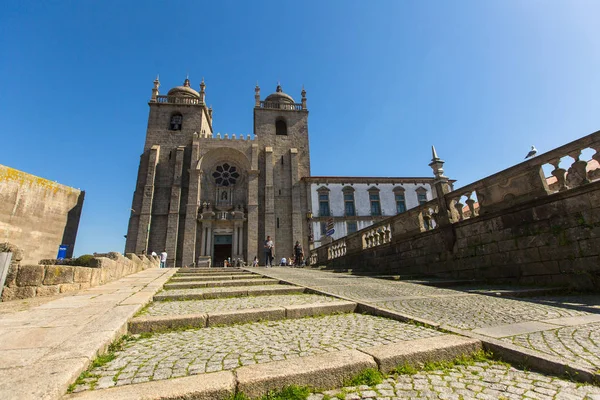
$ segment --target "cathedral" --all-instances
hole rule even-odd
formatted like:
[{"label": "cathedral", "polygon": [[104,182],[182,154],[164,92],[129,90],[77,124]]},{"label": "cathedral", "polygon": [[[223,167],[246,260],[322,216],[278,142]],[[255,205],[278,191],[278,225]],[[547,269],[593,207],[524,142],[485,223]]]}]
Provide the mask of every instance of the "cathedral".
[{"label": "cathedral", "polygon": [[[125,249],[126,253],[168,252],[167,265],[173,267],[211,264],[219,267],[228,259],[251,262],[256,255],[264,265],[264,242],[267,235],[274,239],[276,257],[289,257],[297,240],[307,250],[328,239],[339,237],[431,199],[433,178],[373,178],[311,177],[306,93],[303,88],[299,104],[278,85],[275,92],[261,100],[260,87],[255,87],[253,136],[220,135],[213,132],[212,109],[206,105],[205,82],[201,82],[197,92],[186,78],[182,86],[171,88],[166,95],[159,95],[160,82],[156,78],[152,92],[146,137],[133,198]],[[340,192],[340,207],[330,206],[330,193]],[[363,190],[365,207],[355,206],[355,196],[360,200]]]}]

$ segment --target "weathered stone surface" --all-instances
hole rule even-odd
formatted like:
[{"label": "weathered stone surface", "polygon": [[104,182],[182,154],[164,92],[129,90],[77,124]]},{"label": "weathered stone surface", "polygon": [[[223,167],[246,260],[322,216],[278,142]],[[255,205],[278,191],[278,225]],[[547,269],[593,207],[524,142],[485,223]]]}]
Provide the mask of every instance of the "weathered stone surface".
[{"label": "weathered stone surface", "polygon": [[128,332],[132,334],[137,334],[147,332],[157,332],[181,328],[201,328],[206,326],[207,318],[207,314],[188,314],[190,315],[178,316],[174,316],[170,315],[164,316],[137,317],[128,322]]},{"label": "weathered stone surface", "polygon": [[74,282],[79,283],[87,282],[91,282],[93,269],[92,268],[80,267],[76,267],[74,270]]},{"label": "weathered stone surface", "polygon": [[37,286],[41,284],[44,278],[44,266],[40,265],[20,265],[17,277],[16,282],[18,286]]},{"label": "weathered stone surface", "polygon": [[220,400],[230,399],[234,395],[236,386],[236,381],[233,373],[229,371],[222,371],[202,376],[192,376],[168,380],[135,384],[116,387],[103,390],[88,391],[67,396],[64,399],[85,400],[103,400],[124,399],[139,400],[152,399],[156,400],[177,399]]},{"label": "weathered stone surface", "polygon": [[415,340],[387,345],[374,347],[362,348],[360,350],[374,357],[381,371],[386,372],[390,372],[395,368],[403,365],[420,366],[427,362],[434,361],[450,361],[462,355],[468,356],[482,349],[482,344],[479,340],[461,337],[456,335],[444,335],[435,337]]},{"label": "weathered stone surface", "polygon": [[60,293],[65,293],[79,290],[80,288],[80,284],[76,283],[68,283],[66,284],[61,284],[60,287]]},{"label": "weathered stone surface", "polygon": [[74,276],[74,267],[66,266],[46,266],[46,271],[43,283],[46,285],[50,285],[68,283],[72,283]]},{"label": "weathered stone surface", "polygon": [[61,293],[60,289],[62,285],[53,285],[49,286],[41,286],[37,287],[36,294],[36,296],[48,296],[55,295]]},{"label": "weathered stone surface", "polygon": [[372,357],[356,350],[350,350],[342,352],[313,356],[287,361],[274,362],[243,367],[239,368],[236,372],[238,383],[238,389],[252,398],[260,397],[269,391],[279,389],[292,384],[330,389],[341,386],[345,380],[347,380],[368,368],[377,368],[377,365]]},{"label": "weathered stone surface", "polygon": [[32,297],[34,297],[36,292],[36,287],[31,286],[23,287],[14,286],[12,287],[5,287],[2,293],[2,297],[3,301],[7,301]]},{"label": "weathered stone surface", "polygon": [[233,311],[223,312],[213,312],[208,314],[207,326],[226,325],[241,323],[254,322],[264,320],[280,320],[286,318],[286,312],[284,308],[280,307],[275,308],[253,309]]}]

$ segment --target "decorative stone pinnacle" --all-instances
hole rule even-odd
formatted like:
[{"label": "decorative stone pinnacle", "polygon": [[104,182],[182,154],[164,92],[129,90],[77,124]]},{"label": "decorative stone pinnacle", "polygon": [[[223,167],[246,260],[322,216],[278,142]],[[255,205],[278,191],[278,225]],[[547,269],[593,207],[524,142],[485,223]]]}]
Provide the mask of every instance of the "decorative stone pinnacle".
[{"label": "decorative stone pinnacle", "polygon": [[187,76],[184,82],[184,86],[186,87],[190,87],[190,81],[188,77]]},{"label": "decorative stone pinnacle", "polygon": [[436,150],[434,146],[432,146],[432,162],[428,165],[432,168],[434,175],[437,180],[445,180],[449,179],[447,177],[443,175],[444,171],[443,169],[444,161],[438,157]]}]

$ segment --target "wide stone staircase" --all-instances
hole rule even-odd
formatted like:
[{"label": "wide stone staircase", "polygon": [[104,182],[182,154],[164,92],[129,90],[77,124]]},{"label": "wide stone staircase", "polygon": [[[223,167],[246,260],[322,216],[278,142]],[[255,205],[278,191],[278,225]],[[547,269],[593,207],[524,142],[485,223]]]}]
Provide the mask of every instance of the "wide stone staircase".
[{"label": "wide stone staircase", "polygon": [[256,398],[290,385],[309,386],[319,390],[340,388],[353,377],[370,368],[387,374],[399,366],[422,364],[426,362],[449,360],[481,350],[481,341],[445,333],[425,326],[363,313],[357,303],[327,296],[255,273],[263,269],[205,268],[186,268],[179,270],[145,308],[129,321],[128,334],[113,344],[105,354],[101,354],[70,388],[69,399],[116,399],[125,398],[148,399],[231,399],[242,393],[250,398]]}]

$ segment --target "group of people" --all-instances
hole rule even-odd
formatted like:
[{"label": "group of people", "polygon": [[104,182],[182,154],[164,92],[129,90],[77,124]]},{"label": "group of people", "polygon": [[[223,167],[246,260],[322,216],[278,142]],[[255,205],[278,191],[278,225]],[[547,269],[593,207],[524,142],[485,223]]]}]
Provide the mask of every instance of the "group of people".
[{"label": "group of people", "polygon": [[[301,243],[297,240],[294,247],[294,256],[288,258],[282,257],[279,264],[281,266],[300,266],[304,265],[304,254]],[[267,236],[264,244],[265,256],[265,265],[268,267],[273,267],[274,253],[274,243],[270,236]],[[160,253],[160,268],[167,268],[167,253],[165,249],[164,251]],[[258,259],[255,255],[252,265],[253,267],[257,267],[259,263]],[[232,266],[230,259],[227,259],[224,266]],[[154,251],[150,254],[153,256],[159,256]],[[142,254],[146,254],[144,250]]]},{"label": "group of people", "polygon": [[[302,266],[304,262],[304,254],[301,243],[297,240],[294,247],[294,256],[287,259],[284,257],[281,258],[279,265],[282,266]],[[264,244],[265,258],[265,266],[269,267],[273,267],[274,255],[274,243],[270,236],[267,236]],[[259,257],[255,257],[253,263],[253,267],[257,267],[259,263],[258,258]]]}]

